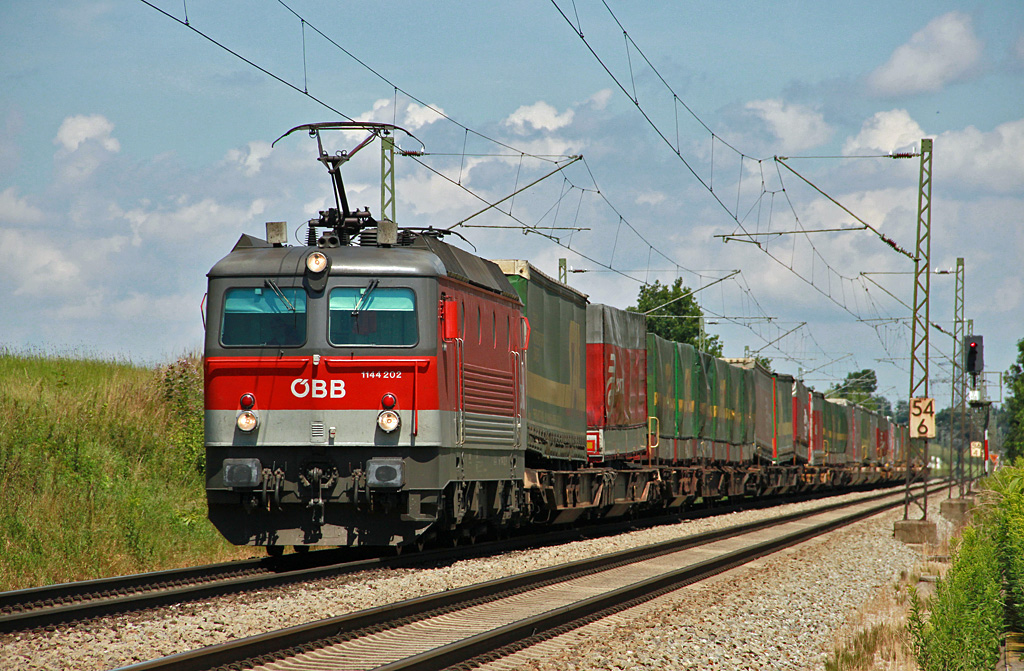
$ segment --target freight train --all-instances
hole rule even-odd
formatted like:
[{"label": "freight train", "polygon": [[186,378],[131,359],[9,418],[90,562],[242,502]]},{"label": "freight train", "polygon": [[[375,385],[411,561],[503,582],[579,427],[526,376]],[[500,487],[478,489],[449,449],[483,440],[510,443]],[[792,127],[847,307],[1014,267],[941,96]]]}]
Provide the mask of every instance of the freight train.
[{"label": "freight train", "polygon": [[[526,260],[489,261],[443,241],[442,231],[402,229],[347,206],[338,159],[324,152],[318,133],[344,124],[299,126],[318,139],[321,159],[334,177],[337,205],[308,223],[306,245],[288,245],[278,225],[268,225],[267,241],[246,235],[208,273],[205,351],[206,486],[210,521],[233,544],[265,545],[272,555],[289,546],[420,546],[434,539],[454,543],[527,525],[556,525],[684,507],[694,502],[886,483],[905,477],[899,466],[908,438],[906,428],[856,405],[828,399],[792,377],[768,371],[752,360],[718,358],[646,332],[645,316],[590,302],[587,295],[544,274]],[[394,127],[360,124],[376,136]]]}]

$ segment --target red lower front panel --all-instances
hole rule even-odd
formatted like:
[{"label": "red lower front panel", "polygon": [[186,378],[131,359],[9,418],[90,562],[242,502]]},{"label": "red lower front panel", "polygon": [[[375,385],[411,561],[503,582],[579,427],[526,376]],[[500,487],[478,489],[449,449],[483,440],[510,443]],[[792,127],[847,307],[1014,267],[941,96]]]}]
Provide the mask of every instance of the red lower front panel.
[{"label": "red lower front panel", "polygon": [[436,358],[432,357],[398,358],[356,358],[308,357],[218,357],[205,359],[205,409],[210,410],[238,410],[242,408],[242,397],[248,393],[254,397],[256,410],[379,410],[393,395],[397,408],[413,411],[414,418],[419,410],[439,410]]}]

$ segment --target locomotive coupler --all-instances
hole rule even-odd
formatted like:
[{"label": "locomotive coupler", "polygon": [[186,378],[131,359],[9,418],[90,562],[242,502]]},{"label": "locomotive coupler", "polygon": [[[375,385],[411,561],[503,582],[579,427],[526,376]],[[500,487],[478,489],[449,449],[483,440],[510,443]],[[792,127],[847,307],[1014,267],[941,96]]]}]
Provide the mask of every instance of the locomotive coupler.
[{"label": "locomotive coupler", "polygon": [[326,475],[320,467],[315,466],[308,469],[305,474],[300,475],[300,481],[302,485],[310,489],[310,497],[305,507],[313,509],[313,524],[323,525],[324,521],[324,510],[325,500],[323,494],[323,490],[332,486],[335,481],[335,473]]},{"label": "locomotive coupler", "polygon": [[281,489],[285,474],[282,469],[278,468],[272,471],[270,468],[264,468],[262,474],[262,507],[267,511],[281,511]]},{"label": "locomotive coupler", "polygon": [[322,470],[318,467],[314,467],[308,471],[309,475],[308,480],[303,476],[303,483],[311,488],[311,495],[310,499],[307,503],[307,507],[313,509],[313,520],[315,524],[323,525],[324,519],[324,501],[322,497]]}]

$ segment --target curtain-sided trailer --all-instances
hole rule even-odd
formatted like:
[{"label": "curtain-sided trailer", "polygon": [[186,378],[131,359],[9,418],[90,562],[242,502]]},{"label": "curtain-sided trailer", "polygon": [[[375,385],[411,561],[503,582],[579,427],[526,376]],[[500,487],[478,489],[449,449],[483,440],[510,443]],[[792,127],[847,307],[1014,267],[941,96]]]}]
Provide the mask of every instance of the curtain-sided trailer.
[{"label": "curtain-sided trailer", "polygon": [[587,420],[585,335],[587,326],[587,296],[543,273],[524,260],[501,260],[496,262],[506,276],[522,302],[529,330],[529,346],[526,352],[526,398],[527,454],[528,462],[583,462],[587,461],[586,442]]}]

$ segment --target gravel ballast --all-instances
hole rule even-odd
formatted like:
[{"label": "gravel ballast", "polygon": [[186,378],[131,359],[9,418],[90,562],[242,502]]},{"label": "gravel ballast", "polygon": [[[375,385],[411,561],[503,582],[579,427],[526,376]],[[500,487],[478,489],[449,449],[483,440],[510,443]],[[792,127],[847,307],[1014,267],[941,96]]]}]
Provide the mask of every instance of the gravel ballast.
[{"label": "gravel ballast", "polygon": [[[508,661],[514,666],[559,669],[696,668],[708,669],[813,668],[821,665],[834,631],[859,604],[913,566],[919,554],[893,539],[893,522],[903,516],[900,509],[842,529],[793,550],[763,558],[754,564],[676,592],[603,624],[597,641],[580,634],[553,647],[564,652],[553,663],[535,658],[555,641],[532,654]],[[0,669],[109,669],[212,644],[531,570],[822,505],[814,501],[722,516],[490,558],[472,559],[435,569],[388,570],[343,577],[96,620],[47,632],[0,635]],[[829,502],[857,496],[848,495],[825,500]]]}]

